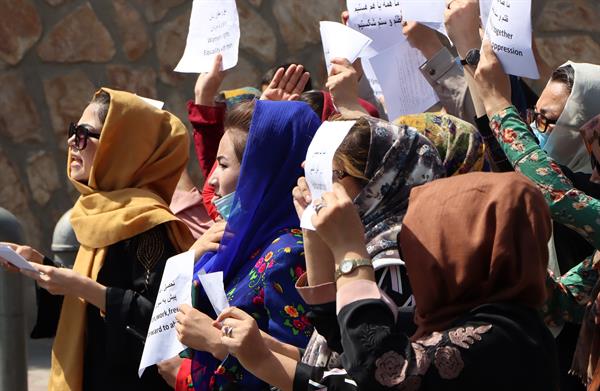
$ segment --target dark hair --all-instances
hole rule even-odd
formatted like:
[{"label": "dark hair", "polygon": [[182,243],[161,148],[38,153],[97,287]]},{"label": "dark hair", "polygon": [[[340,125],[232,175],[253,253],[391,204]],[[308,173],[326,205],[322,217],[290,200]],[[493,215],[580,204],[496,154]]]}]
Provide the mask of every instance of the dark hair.
[{"label": "dark hair", "polygon": [[574,82],[574,68],[570,65],[564,65],[554,70],[551,76],[551,81],[556,81],[564,84],[567,88],[570,94],[573,88]]},{"label": "dark hair", "polygon": [[300,96],[299,100],[308,104],[317,115],[320,119],[322,117],[324,108],[324,96],[322,91],[318,90],[311,90],[303,92]]},{"label": "dark hair", "polygon": [[[264,73],[261,80],[261,86],[264,85],[269,85],[275,74],[278,69],[283,67],[286,71],[290,65],[294,65],[291,63],[285,63],[272,68],[271,68]],[[312,86],[312,81],[310,77],[304,88],[303,92],[309,91],[313,89]],[[306,68],[305,66],[305,70],[306,72]]]},{"label": "dark hair", "polygon": [[[371,139],[371,127],[368,121],[364,118],[359,118],[349,132],[334,154],[334,161],[341,166],[343,171],[349,175],[361,181],[365,186],[369,179],[365,175]],[[335,119],[345,120],[341,116]]]},{"label": "dark hair", "polygon": [[232,135],[232,139],[235,155],[241,163],[246,144],[256,102],[255,100],[240,103],[226,113],[224,121],[224,129]]},{"label": "dark hair", "polygon": [[107,116],[110,103],[110,95],[106,92],[104,90],[100,90],[94,97],[90,103],[91,104],[96,104],[98,107],[96,111],[100,123],[104,124]]}]

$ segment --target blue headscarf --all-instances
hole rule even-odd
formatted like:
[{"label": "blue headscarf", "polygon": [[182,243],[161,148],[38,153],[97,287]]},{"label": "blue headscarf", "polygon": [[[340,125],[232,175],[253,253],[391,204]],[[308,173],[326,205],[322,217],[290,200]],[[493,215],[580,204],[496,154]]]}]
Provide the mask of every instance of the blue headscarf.
[{"label": "blue headscarf", "polygon": [[[224,235],[217,253],[206,253],[194,267],[194,280],[199,292],[195,297],[195,307],[210,316],[217,317],[198,282],[198,272],[203,269],[209,273],[223,270],[225,287],[245,264],[252,261],[251,254],[272,241],[281,229],[299,227],[299,221],[292,200],[291,192],[303,172],[301,165],[305,158],[308,147],[321,122],[317,116],[307,104],[302,102],[289,102],[257,101],[250,127],[248,138],[241,164],[240,174],[230,215]],[[195,352],[192,368],[193,378],[197,378],[199,368],[208,378],[219,364],[208,352]],[[197,390],[205,388],[203,386],[194,381]]]}]

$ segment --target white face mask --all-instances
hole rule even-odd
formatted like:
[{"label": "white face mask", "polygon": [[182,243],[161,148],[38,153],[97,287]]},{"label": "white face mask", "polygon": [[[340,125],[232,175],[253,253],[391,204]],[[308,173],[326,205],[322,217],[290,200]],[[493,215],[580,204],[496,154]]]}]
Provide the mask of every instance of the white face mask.
[{"label": "white face mask", "polygon": [[547,131],[543,133],[540,132],[537,128],[535,121],[533,121],[530,125],[530,127],[538,140],[540,147],[543,149],[548,139],[549,135]]}]

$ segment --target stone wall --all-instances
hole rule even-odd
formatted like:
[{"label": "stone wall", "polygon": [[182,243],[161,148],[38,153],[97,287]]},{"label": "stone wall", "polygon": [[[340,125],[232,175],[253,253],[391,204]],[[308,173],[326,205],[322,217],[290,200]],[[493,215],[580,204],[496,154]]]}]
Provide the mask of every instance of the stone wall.
[{"label": "stone wall", "polygon": [[[185,101],[192,97],[196,75],[185,75],[172,72],[184,49],[192,1],[186,0],[0,0],[0,133],[0,205],[13,212],[23,222],[29,243],[48,252],[55,223],[74,202],[76,195],[66,177],[66,135],[69,122],[78,120],[83,109],[97,87],[106,86],[132,91],[140,95],[165,101],[168,108],[187,123]],[[262,74],[274,64],[300,61],[310,69],[318,81],[325,75],[321,53],[318,20],[339,20],[343,0],[238,0],[241,27],[240,60],[238,66],[228,73],[223,88],[258,84]],[[194,170],[197,164],[194,156],[189,165]],[[200,183],[201,176],[196,169],[194,176]]]},{"label": "stone wall", "polygon": [[[169,109],[185,120],[185,101],[192,96],[195,75],[174,74],[172,70],[184,49],[191,4],[189,0],[0,0],[0,140],[0,205],[15,213],[24,223],[29,242],[48,252],[54,223],[72,204],[76,195],[65,177],[66,134],[68,122],[77,120],[96,87],[103,86],[126,89],[141,95],[166,101]],[[319,85],[325,75],[318,32],[318,20],[338,20],[345,0],[237,0],[242,30],[240,62],[228,75],[223,88],[257,84],[264,70],[278,63],[299,61],[305,64]],[[595,0],[540,0],[535,3],[535,25],[537,46],[550,69],[567,59],[600,63],[600,4]],[[196,167],[193,159],[189,167]]]}]

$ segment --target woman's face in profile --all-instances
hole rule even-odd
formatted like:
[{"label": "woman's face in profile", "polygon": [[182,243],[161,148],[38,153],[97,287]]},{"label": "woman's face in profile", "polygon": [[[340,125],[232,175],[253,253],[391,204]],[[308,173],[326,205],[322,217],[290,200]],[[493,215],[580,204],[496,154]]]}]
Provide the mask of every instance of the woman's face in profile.
[{"label": "woman's face in profile", "polygon": [[[68,145],[70,152],[69,168],[71,178],[80,182],[84,183],[88,182],[95,155],[99,144],[99,139],[97,138],[100,134],[102,127],[96,111],[99,106],[93,102],[87,106],[77,124],[77,132],[69,137],[68,141]],[[86,131],[93,136],[86,135]]]},{"label": "woman's face in profile", "polygon": [[240,174],[241,164],[235,153],[232,137],[232,133],[226,131],[221,139],[217,153],[217,166],[209,180],[209,184],[215,187],[215,194],[213,201],[219,198],[227,195],[235,191]]}]

